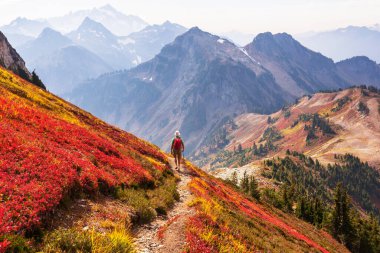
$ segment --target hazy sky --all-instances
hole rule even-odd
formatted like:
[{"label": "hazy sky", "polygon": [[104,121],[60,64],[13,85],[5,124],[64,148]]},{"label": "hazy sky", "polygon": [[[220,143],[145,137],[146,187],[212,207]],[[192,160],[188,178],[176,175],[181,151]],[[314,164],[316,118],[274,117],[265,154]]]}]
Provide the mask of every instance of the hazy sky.
[{"label": "hazy sky", "polygon": [[161,23],[167,20],[181,24],[188,27],[197,26],[210,32],[219,33],[234,30],[246,33],[255,33],[264,31],[298,33],[314,30],[325,30],[352,25],[371,25],[380,22],[380,0],[0,0],[0,26],[7,23],[19,16],[30,18],[42,18],[66,14],[70,11],[98,7],[109,3],[122,12],[139,16],[149,23]]}]

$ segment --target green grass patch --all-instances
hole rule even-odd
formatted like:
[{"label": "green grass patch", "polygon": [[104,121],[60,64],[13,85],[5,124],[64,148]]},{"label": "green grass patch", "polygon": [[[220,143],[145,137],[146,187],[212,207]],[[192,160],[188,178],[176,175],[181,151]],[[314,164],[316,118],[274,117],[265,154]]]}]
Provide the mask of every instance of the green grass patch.
[{"label": "green grass patch", "polygon": [[179,194],[177,190],[177,180],[171,172],[166,172],[160,180],[156,182],[156,186],[149,189],[133,188],[118,188],[116,191],[116,197],[121,200],[125,202],[133,208],[136,214],[133,220],[134,223],[148,223],[154,219],[158,214],[166,214],[168,210],[173,206],[175,202],[179,200]]}]

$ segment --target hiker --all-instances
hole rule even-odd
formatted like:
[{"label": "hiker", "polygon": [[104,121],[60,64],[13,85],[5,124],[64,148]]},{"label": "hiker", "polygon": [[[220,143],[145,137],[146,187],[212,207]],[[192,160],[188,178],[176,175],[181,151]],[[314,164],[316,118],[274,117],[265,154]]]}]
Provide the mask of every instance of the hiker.
[{"label": "hiker", "polygon": [[180,165],[182,157],[182,153],[184,152],[184,144],[180,136],[180,132],[176,130],[175,135],[175,136],[172,142],[171,149],[171,154],[174,156],[175,160],[176,167],[175,169],[179,171],[180,169]]}]

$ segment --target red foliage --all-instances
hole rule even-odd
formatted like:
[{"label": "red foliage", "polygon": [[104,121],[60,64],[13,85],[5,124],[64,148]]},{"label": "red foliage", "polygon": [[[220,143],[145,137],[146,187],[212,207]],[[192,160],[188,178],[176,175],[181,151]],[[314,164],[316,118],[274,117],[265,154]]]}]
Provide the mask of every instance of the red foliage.
[{"label": "red foliage", "polygon": [[[80,121],[80,125],[72,124],[64,119],[65,110],[71,106],[63,104],[61,112],[51,112],[25,99],[8,95],[6,89],[0,87],[0,150],[0,234],[19,231],[40,223],[42,215],[56,207],[64,196],[76,189],[87,192],[97,191],[103,187],[107,189],[122,184],[126,185],[139,184],[153,180],[150,170],[155,169],[164,170],[167,159],[164,154],[152,145],[118,129],[112,127],[78,110],[74,112]],[[152,164],[144,156],[149,156],[157,161]]]},{"label": "red foliage", "polygon": [[193,180],[199,181],[198,186],[205,189],[207,191],[200,191],[194,188],[192,190],[194,194],[205,199],[209,199],[213,196],[220,200],[221,200],[228,204],[232,207],[242,212],[249,217],[257,217],[268,222],[273,225],[279,228],[288,234],[298,239],[303,241],[312,247],[317,249],[322,252],[327,253],[328,251],[311,239],[297,231],[297,230],[279,218],[273,215],[267,211],[261,206],[249,200],[240,193],[226,185],[222,183],[218,180],[207,176],[193,167],[187,166],[199,175],[203,175],[199,178]]},{"label": "red foliage", "polygon": [[208,253],[219,252],[201,238],[199,236],[200,233],[204,228],[206,220],[203,218],[205,217],[201,218],[199,216],[195,216],[190,218],[188,226],[192,227],[193,229],[195,228],[198,230],[197,233],[193,233],[191,230],[187,230],[186,236],[188,245],[190,246],[186,252],[191,253],[197,253],[201,252],[204,253]]},{"label": "red foliage", "polygon": [[0,253],[5,253],[7,249],[11,243],[9,241],[5,240],[1,242],[0,243]]}]

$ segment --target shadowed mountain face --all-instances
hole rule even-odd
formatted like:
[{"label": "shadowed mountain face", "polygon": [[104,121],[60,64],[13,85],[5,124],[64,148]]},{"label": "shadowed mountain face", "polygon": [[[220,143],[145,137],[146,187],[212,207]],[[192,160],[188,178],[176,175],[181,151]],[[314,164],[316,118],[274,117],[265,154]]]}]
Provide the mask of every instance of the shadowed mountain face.
[{"label": "shadowed mountain face", "polygon": [[[32,77],[31,73],[28,70],[25,65],[24,61],[16,51],[9,43],[6,37],[0,31],[0,66],[6,69],[10,70],[21,77],[29,81]],[[46,88],[44,87],[42,86],[42,88]]]},{"label": "shadowed mountain face", "polygon": [[367,84],[377,87],[380,87],[380,65],[366,57],[362,56],[363,57],[355,57],[337,63],[337,67],[339,75],[346,80],[351,83],[356,85]]},{"label": "shadowed mountain face", "polygon": [[294,40],[290,35],[284,33],[278,34],[264,33],[258,35],[253,41],[245,47],[248,53],[259,62],[274,75],[277,83],[284,89],[288,91],[293,95],[298,96],[315,92],[319,90],[330,89],[334,89],[348,86],[349,82],[340,77],[337,72],[337,68],[332,60],[320,54],[310,50],[301,45],[298,41]]},{"label": "shadowed mountain face", "polygon": [[48,55],[61,48],[74,44],[70,39],[58,32],[50,28],[45,28],[37,38],[19,47],[19,51],[26,61],[29,68],[36,66],[29,66],[29,64],[37,60],[42,56]]},{"label": "shadowed mountain face", "polygon": [[379,30],[376,30],[376,26],[372,28],[364,27],[349,26],[348,27],[326,32],[315,33],[311,35],[301,35],[297,37],[304,45],[311,49],[319,52],[337,61],[339,61],[356,56],[366,56],[380,63],[380,50],[379,46],[380,40],[380,34]]},{"label": "shadowed mountain face", "polygon": [[71,91],[77,87],[78,83],[82,82],[90,78],[95,78],[101,74],[112,70],[112,68],[99,57],[86,49],[79,46],[72,45],[70,46],[64,47],[57,50],[46,56],[42,56],[38,60],[30,63],[34,65],[36,70],[43,80],[47,83],[49,91],[59,95],[61,95]]},{"label": "shadowed mountain face", "polygon": [[186,140],[188,153],[192,151],[199,146],[208,133],[225,119],[244,112],[270,112],[281,107],[290,96],[276,84],[271,74],[246,54],[246,52],[228,41],[202,31],[197,28],[193,28],[185,34],[176,38],[174,42],[164,47],[162,51],[152,60],[129,71],[104,75],[96,80],[85,83],[69,96],[70,100],[108,121],[118,125],[150,140],[162,146],[167,149],[172,136],[175,130],[179,129]]}]

